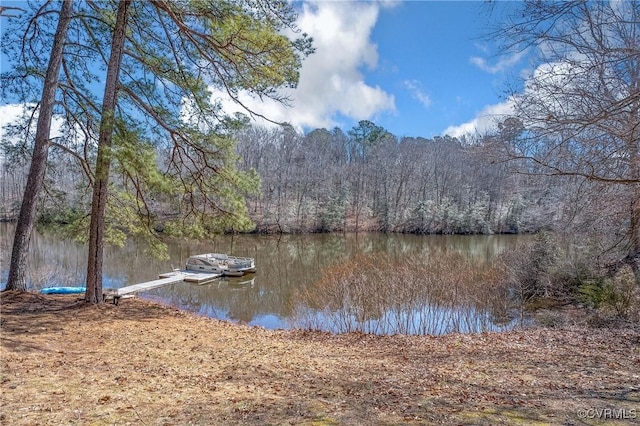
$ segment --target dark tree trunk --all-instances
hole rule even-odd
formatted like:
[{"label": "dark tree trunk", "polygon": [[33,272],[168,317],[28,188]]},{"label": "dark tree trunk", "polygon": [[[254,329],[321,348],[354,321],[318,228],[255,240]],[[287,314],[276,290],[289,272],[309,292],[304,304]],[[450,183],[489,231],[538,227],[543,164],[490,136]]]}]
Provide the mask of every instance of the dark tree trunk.
[{"label": "dark tree trunk", "polygon": [[102,115],[99,134],[98,150],[93,191],[89,243],[87,278],[87,287],[85,295],[85,300],[90,303],[102,303],[102,275],[104,240],[105,222],[105,213],[108,195],[109,172],[111,159],[110,148],[112,144],[112,138],[115,127],[115,109],[120,68],[124,49],[127,13],[130,4],[129,0],[119,2],[118,7],[115,27],[113,33],[111,52],[108,67],[102,109]]},{"label": "dark tree trunk", "polygon": [[30,239],[36,215],[37,201],[43,185],[50,142],[50,131],[58,79],[67,32],[72,15],[73,0],[64,0],[61,8],[48,66],[45,77],[37,124],[34,148],[28,176],[15,233],[8,279],[6,289],[26,291],[26,275],[27,261]]}]

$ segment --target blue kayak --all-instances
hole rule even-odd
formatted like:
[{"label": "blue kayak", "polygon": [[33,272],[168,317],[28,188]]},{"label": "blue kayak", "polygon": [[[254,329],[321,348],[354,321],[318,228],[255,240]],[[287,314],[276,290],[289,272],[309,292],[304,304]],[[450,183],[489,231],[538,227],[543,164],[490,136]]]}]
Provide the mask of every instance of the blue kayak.
[{"label": "blue kayak", "polygon": [[72,294],[83,293],[86,291],[86,287],[49,287],[41,289],[41,293],[46,294]]}]

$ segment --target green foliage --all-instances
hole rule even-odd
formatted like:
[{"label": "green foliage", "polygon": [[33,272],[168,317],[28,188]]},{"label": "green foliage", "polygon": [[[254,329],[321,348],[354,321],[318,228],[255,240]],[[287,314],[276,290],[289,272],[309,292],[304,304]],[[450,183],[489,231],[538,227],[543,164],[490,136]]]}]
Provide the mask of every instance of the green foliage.
[{"label": "green foliage", "polygon": [[[66,136],[56,141],[57,149],[77,162],[86,179],[73,188],[78,195],[67,197],[70,187],[59,191],[54,208],[47,206],[40,217],[44,224],[61,224],[64,235],[86,242],[91,208],[87,201],[96,170],[97,137],[99,124],[107,120],[113,127],[113,146],[100,148],[108,157],[111,167],[106,216],[105,242],[121,246],[130,235],[147,242],[149,251],[161,257],[166,256],[166,248],[160,237],[174,235],[202,238],[213,232],[246,231],[254,228],[248,217],[245,196],[258,192],[259,180],[255,170],[242,172],[236,169],[235,141],[229,135],[247,122],[246,116],[228,117],[211,98],[210,86],[236,97],[241,90],[283,101],[277,89],[297,86],[302,57],[312,53],[311,39],[304,34],[294,40],[283,34],[296,34],[294,8],[286,2],[274,1],[256,3],[251,1],[188,1],[169,2],[132,2],[129,8],[125,55],[121,66],[117,108],[108,118],[100,115],[100,99],[94,96],[91,83],[103,81],[118,3],[76,2],[68,45],[65,49],[64,67],[58,92],[58,113],[67,121],[62,125]],[[41,88],[47,56],[41,53],[49,46],[53,19],[48,5],[38,10],[35,6],[2,37],[2,48],[12,52],[10,71],[3,73],[2,91],[29,105]],[[30,138],[24,136],[24,144],[10,146],[16,160],[28,157]],[[27,124],[18,129],[26,135]]]},{"label": "green foliage", "polygon": [[333,231],[341,229],[344,224],[344,219],[347,206],[347,196],[346,191],[342,190],[337,194],[333,194],[330,196],[326,207],[321,214],[321,226],[323,231]]},{"label": "green foliage", "polygon": [[600,308],[605,300],[609,298],[613,290],[612,284],[603,280],[593,282],[587,282],[581,285],[577,289],[577,297],[579,301],[592,308]]},{"label": "green foliage", "polygon": [[[254,89],[261,93],[272,92],[275,87],[284,86],[295,87],[298,80],[298,69],[301,64],[300,59],[291,48],[289,39],[273,30],[271,23],[257,20],[243,12],[240,7],[234,7],[227,5],[223,18],[213,17],[209,22],[212,36],[219,46],[228,46],[225,50],[226,60],[231,64],[236,64],[236,69],[234,86],[245,88]],[[253,56],[260,55],[260,59],[254,62],[249,59]]]},{"label": "green foliage", "polygon": [[613,278],[603,279],[593,282],[586,283],[577,288],[577,293],[578,299],[586,305],[594,309],[599,309],[612,311],[616,315],[621,318],[627,318],[637,302],[637,290],[632,273],[628,271],[624,271]]},{"label": "green foliage", "polygon": [[[117,208],[131,214],[122,214],[120,227],[135,235],[147,235],[157,239],[157,234],[201,239],[211,233],[233,231],[249,231],[254,226],[248,218],[245,197],[258,191],[259,178],[253,170],[242,172],[236,169],[235,140],[228,136],[247,120],[243,116],[227,117],[217,104],[211,102],[209,85],[235,96],[241,89],[278,99],[277,87],[294,87],[297,83],[301,56],[312,52],[307,35],[296,41],[289,40],[280,30],[293,27],[292,9],[286,3],[274,2],[263,8],[249,2],[214,2],[190,1],[153,4],[135,3],[130,21],[135,29],[128,41],[130,45],[129,56],[122,67],[129,70],[124,79],[123,103],[141,111],[146,118],[136,123],[141,127],[132,131],[136,122],[131,114],[127,119],[127,130],[121,132],[121,139],[114,151],[118,181]],[[168,42],[175,37],[179,39],[179,43]],[[133,212],[138,215],[139,221],[135,222]]]},{"label": "green foliage", "polygon": [[358,143],[364,146],[374,146],[382,142],[385,137],[390,136],[390,133],[380,126],[375,125],[373,122],[366,120],[360,120],[358,125],[348,132],[349,136]]},{"label": "green foliage", "polygon": [[558,234],[540,233],[534,242],[502,254],[498,262],[502,265],[500,284],[505,290],[515,307],[519,307],[521,311],[552,307],[558,304],[579,303],[598,313],[612,314],[618,318],[629,318],[640,306],[637,287],[630,266],[612,277],[607,275],[605,270],[595,268],[597,251],[589,243],[582,246],[567,243]]},{"label": "green foliage", "polygon": [[62,225],[68,225],[80,220],[84,213],[76,208],[69,206],[62,206],[57,208],[44,210],[38,215],[37,221],[39,225],[47,229],[54,229]]},{"label": "green foliage", "polygon": [[212,233],[251,230],[253,225],[248,218],[244,196],[257,191],[259,181],[254,171],[240,172],[235,168],[234,140],[229,137],[211,132],[206,134],[198,131],[189,130],[190,148],[183,151],[193,161],[178,163],[169,163],[169,170],[161,170],[162,163],[157,157],[155,148],[149,143],[140,139],[138,133],[127,131],[120,134],[112,154],[116,160],[114,170],[120,184],[118,191],[112,192],[111,205],[115,214],[110,226],[114,237],[118,235],[117,229],[125,230],[127,235],[134,235],[148,243],[149,251],[159,257],[166,258],[166,247],[159,237],[164,236],[185,237],[201,239]]}]

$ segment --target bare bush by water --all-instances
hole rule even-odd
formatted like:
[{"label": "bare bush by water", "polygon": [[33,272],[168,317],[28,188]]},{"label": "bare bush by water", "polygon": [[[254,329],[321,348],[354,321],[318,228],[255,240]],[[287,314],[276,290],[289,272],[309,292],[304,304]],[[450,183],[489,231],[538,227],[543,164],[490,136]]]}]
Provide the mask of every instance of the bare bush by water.
[{"label": "bare bush by water", "polygon": [[507,313],[508,303],[500,303],[500,289],[494,278],[495,271],[492,267],[480,268],[473,261],[457,253],[443,253],[429,258],[410,256],[397,260],[392,260],[385,256],[376,254],[362,255],[331,268],[326,269],[317,283],[296,293],[297,320],[300,327],[340,332],[351,332],[356,331],[379,334],[441,334],[455,332],[474,332],[512,328]]}]

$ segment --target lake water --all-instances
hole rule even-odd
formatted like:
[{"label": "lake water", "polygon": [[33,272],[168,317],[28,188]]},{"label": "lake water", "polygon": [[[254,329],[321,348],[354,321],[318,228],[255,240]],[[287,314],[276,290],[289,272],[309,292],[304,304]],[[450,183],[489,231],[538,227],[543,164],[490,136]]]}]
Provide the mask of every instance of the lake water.
[{"label": "lake water", "polygon": [[[193,254],[215,252],[255,258],[258,272],[239,278],[224,278],[202,285],[183,283],[170,285],[140,294],[142,298],[157,301],[211,317],[270,328],[314,327],[331,331],[344,331],[337,323],[323,320],[331,316],[328,308],[303,306],[297,294],[315,284],[322,272],[359,254],[375,252],[391,259],[431,257],[457,251],[481,267],[501,252],[529,239],[527,236],[503,235],[481,236],[423,236],[399,234],[361,233],[355,234],[254,235],[217,236],[205,242],[177,241],[169,244],[169,261],[160,261],[145,254],[144,249],[131,241],[123,248],[109,247],[105,249],[104,270],[104,287],[116,288],[154,279],[161,273],[184,266],[186,259]],[[83,286],[86,273],[86,246],[50,235],[35,233],[31,241],[28,278],[30,290],[37,290],[49,286]],[[411,328],[402,330],[389,327],[389,316],[415,315],[404,309],[381,313],[379,318],[367,321],[360,329],[367,332],[390,333],[399,332],[440,334],[452,331],[479,331],[509,327],[510,323],[493,323],[487,312],[475,312],[464,306],[463,316],[455,309],[444,310],[440,308],[422,304],[419,309],[431,311],[427,315],[434,315],[433,324],[420,330]],[[6,284],[14,228],[14,224],[0,223],[0,246],[1,254],[0,277],[2,289]],[[384,317],[387,327],[379,327]]]}]

